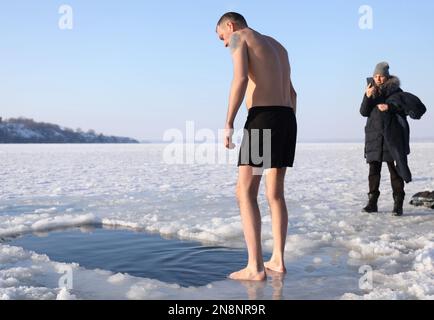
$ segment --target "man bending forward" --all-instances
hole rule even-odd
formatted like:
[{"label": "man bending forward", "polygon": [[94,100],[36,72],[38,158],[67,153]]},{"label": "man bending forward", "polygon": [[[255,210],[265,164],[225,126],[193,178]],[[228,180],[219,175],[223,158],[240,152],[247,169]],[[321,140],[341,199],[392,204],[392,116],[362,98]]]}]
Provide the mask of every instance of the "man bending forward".
[{"label": "man bending forward", "polygon": [[[249,257],[247,267],[230,275],[231,280],[255,280],[260,281],[266,279],[266,269],[281,273],[286,272],[284,261],[284,252],[287,232],[288,216],[284,195],[284,184],[286,168],[293,166],[296,145],[297,125],[295,114],[296,106],[296,94],[291,81],[291,71],[287,52],[281,44],[272,38],[261,34],[248,27],[246,20],[238,13],[231,12],[222,16],[217,25],[218,36],[231,51],[234,65],[234,73],[225,128],[225,148],[233,148],[232,140],[234,120],[245,97],[249,112],[239,158],[239,177],[237,187],[237,195]],[[266,193],[272,216],[272,227],[274,243],[273,253],[270,261],[264,263],[261,244],[261,217],[257,201],[258,191],[264,168],[267,169],[266,180]]]}]

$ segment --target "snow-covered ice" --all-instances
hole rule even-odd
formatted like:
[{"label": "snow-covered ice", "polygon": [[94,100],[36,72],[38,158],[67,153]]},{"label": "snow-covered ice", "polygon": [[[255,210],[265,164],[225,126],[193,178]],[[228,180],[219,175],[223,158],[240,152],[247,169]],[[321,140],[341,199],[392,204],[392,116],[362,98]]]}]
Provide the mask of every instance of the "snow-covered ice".
[{"label": "snow-covered ice", "polygon": [[[55,229],[93,224],[101,224],[157,233],[181,239],[196,240],[205,244],[244,247],[241,224],[234,194],[237,172],[235,164],[219,165],[167,165],[161,160],[165,145],[0,145],[0,239],[33,232],[44,232]],[[319,256],[319,252],[343,255],[347,266],[357,271],[360,266],[369,265],[373,271],[373,290],[359,291],[357,280],[345,293],[337,294],[335,290],[324,291],[319,297],[326,299],[434,299],[434,212],[426,208],[416,208],[407,204],[412,194],[434,188],[434,144],[418,143],[412,145],[412,153],[409,160],[415,181],[406,186],[407,198],[404,217],[398,218],[389,215],[393,204],[387,168],[384,167],[378,215],[361,213],[360,209],[366,202],[368,165],[363,160],[363,144],[298,144],[295,168],[288,171],[286,196],[290,217],[286,253],[288,263],[306,260],[309,265],[308,273],[331,264],[325,256]],[[263,297],[272,298],[273,294],[268,292],[279,287],[279,283],[271,288],[255,284],[249,286],[226,280],[199,287],[184,288],[177,285],[100,270],[88,270],[76,264],[67,265],[74,270],[74,286],[71,292],[59,287],[60,270],[66,265],[44,256],[4,243],[0,243],[0,299],[231,299]],[[309,298],[314,286],[305,284],[302,276],[288,274],[280,288],[283,292],[282,298]],[[271,222],[262,185],[259,200],[263,218],[263,242],[267,250],[272,247]],[[330,283],[337,279],[341,274],[329,274]],[[264,295],[254,295],[263,291]]]}]

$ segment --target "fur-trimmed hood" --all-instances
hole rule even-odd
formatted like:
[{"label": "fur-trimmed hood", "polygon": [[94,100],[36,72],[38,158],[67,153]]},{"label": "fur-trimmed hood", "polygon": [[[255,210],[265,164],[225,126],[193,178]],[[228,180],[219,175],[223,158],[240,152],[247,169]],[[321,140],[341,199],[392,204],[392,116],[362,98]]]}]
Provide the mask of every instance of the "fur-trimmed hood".
[{"label": "fur-trimmed hood", "polygon": [[373,97],[377,98],[381,96],[388,97],[394,93],[395,93],[400,90],[401,83],[399,78],[395,76],[391,76],[382,86],[378,87],[377,86],[375,91]]}]

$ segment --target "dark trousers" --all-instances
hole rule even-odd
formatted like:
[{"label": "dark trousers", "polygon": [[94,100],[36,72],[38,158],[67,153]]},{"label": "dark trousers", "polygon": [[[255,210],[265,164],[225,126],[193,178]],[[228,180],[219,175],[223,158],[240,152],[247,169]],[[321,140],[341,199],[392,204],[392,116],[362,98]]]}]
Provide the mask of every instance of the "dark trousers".
[{"label": "dark trousers", "polygon": [[[381,162],[369,162],[370,167],[369,174],[369,189],[371,194],[379,194],[379,190],[381,178],[381,174],[382,164]],[[404,187],[404,181],[399,175],[396,168],[394,162],[389,162],[387,163],[390,174],[392,189],[394,195],[398,195],[405,196]]]}]

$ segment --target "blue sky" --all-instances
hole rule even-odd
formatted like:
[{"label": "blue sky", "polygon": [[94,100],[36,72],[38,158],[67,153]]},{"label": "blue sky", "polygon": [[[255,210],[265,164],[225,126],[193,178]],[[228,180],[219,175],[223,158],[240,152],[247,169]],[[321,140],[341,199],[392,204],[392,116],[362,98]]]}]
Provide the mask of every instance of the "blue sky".
[{"label": "blue sky", "polygon": [[[212,2],[196,1],[118,1],[76,0],[52,1],[16,0],[0,3],[0,116],[5,118],[24,116],[73,128],[94,129],[98,132],[135,137],[141,139],[161,140],[165,130],[173,128],[185,129],[185,121],[195,121],[196,129],[207,128],[217,130],[223,126],[226,115],[232,68],[231,56],[215,35],[215,25],[220,16],[227,11],[238,11],[246,17],[251,27],[280,41],[289,51],[293,72],[293,81],[299,96],[298,120],[299,124],[299,140],[304,141],[323,139],[330,140],[363,139],[364,120],[358,112],[364,89],[366,77],[371,75],[376,63],[385,60],[389,61],[392,73],[400,76],[403,89],[419,96],[429,108],[434,102],[433,82],[434,66],[434,1],[379,0],[373,1],[227,1]],[[434,116],[429,111],[421,121],[411,121],[413,138],[434,138]],[[72,30],[58,29],[59,8],[63,3],[73,7],[74,26]],[[360,16],[358,11],[361,5],[369,5],[374,9],[374,30],[361,30],[358,25]],[[243,105],[236,122],[237,128],[242,128],[247,113]]]}]

